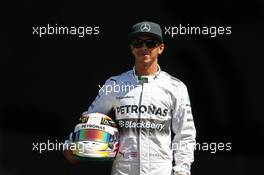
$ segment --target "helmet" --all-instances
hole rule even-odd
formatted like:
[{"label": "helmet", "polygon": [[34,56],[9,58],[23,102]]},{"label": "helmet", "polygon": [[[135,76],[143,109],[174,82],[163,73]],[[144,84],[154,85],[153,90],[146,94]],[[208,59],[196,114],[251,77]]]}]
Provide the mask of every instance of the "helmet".
[{"label": "helmet", "polygon": [[76,149],[72,150],[73,154],[75,155],[77,159],[84,160],[112,160],[115,156],[117,152],[119,145],[119,133],[115,122],[108,116],[101,113],[90,113],[84,112],[79,120],[81,121],[75,126],[74,131],[72,135],[72,142],[76,145]]}]

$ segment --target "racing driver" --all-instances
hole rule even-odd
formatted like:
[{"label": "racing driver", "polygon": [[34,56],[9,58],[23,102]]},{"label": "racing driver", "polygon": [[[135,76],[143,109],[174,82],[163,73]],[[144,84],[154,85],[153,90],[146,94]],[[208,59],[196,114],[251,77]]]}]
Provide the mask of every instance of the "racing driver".
[{"label": "racing driver", "polygon": [[120,135],[120,144],[119,149],[112,166],[112,175],[190,175],[191,165],[194,159],[194,149],[195,145],[196,131],[191,110],[191,107],[186,85],[176,78],[161,70],[158,61],[158,57],[164,50],[162,31],[159,24],[147,21],[143,21],[132,26],[131,31],[128,37],[131,51],[135,59],[135,65],[133,69],[116,76],[111,76],[100,90],[98,95],[94,101],[86,112],[91,113],[98,112],[108,114],[114,109],[115,115],[115,119],[119,127]]}]

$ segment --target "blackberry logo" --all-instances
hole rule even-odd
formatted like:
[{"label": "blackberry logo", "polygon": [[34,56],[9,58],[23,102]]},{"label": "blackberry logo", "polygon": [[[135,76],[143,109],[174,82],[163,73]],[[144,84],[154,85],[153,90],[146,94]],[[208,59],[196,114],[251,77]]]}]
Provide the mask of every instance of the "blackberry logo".
[{"label": "blackberry logo", "polygon": [[139,128],[152,129],[156,129],[160,131],[164,128],[165,125],[160,123],[155,123],[148,121],[142,121],[138,122],[134,121],[124,121],[120,120],[119,122],[119,126],[121,127],[128,128]]}]

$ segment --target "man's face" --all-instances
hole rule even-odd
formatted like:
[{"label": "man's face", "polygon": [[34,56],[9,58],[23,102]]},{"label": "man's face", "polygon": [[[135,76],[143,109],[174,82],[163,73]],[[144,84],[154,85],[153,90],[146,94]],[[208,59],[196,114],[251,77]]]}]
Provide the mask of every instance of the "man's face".
[{"label": "man's face", "polygon": [[152,62],[158,58],[158,55],[162,53],[164,49],[164,44],[162,44],[156,39],[152,37],[148,36],[139,36],[137,37],[131,41],[130,46],[132,53],[134,56],[137,62],[151,63]]}]

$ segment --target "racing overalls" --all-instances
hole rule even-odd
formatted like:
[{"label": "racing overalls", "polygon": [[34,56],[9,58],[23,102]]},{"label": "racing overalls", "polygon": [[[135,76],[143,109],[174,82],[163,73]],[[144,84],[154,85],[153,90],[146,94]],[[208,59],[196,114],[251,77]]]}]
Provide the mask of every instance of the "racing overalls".
[{"label": "racing overalls", "polygon": [[191,164],[194,159],[194,152],[196,132],[188,93],[185,84],[176,78],[163,71],[159,68],[158,72],[153,76],[137,76],[135,73],[135,68],[119,75],[110,77],[101,88],[98,95],[89,108],[87,112],[90,113],[99,112],[107,115],[113,109],[115,113],[115,120],[119,128],[120,136],[120,147],[112,166],[112,175],[161,175],[182,174],[186,175],[190,174]]}]

